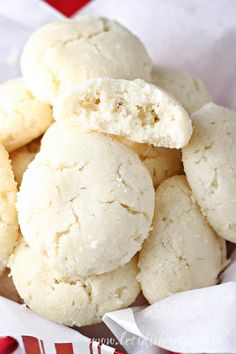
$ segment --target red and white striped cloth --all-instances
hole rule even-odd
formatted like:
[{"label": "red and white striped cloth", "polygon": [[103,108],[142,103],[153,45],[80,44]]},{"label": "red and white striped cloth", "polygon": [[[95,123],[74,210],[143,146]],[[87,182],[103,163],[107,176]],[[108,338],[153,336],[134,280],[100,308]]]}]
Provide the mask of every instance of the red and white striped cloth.
[{"label": "red and white striped cloth", "polygon": [[92,340],[88,343],[53,343],[41,340],[37,338],[30,336],[22,336],[14,338],[9,336],[5,337],[0,337],[0,354],[9,354],[13,353],[18,354],[22,353],[27,354],[81,354],[125,354],[115,349],[110,347]]},{"label": "red and white striped cloth", "polygon": [[100,340],[91,339],[72,329],[47,320],[31,310],[24,305],[19,305],[19,304],[0,296],[0,354],[78,354],[125,354],[103,343],[99,343]]}]

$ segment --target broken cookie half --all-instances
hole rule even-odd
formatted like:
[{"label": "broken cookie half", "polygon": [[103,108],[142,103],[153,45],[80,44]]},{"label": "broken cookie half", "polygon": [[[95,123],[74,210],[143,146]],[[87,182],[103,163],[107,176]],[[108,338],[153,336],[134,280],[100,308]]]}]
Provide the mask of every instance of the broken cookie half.
[{"label": "broken cookie half", "polygon": [[57,121],[77,124],[82,128],[125,137],[132,141],[151,144],[158,147],[180,148],[186,146],[190,139],[192,132],[192,128],[191,121],[187,113],[177,100],[162,89],[138,79],[133,81],[125,80],[99,78],[88,80],[64,92],[56,101],[54,107],[54,116]]}]

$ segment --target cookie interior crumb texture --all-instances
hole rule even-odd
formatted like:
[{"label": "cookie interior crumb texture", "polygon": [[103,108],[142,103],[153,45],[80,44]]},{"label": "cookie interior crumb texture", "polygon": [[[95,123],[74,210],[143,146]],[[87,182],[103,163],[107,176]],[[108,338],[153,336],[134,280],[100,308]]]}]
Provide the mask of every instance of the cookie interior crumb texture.
[{"label": "cookie interior crumb texture", "polygon": [[57,100],[54,107],[54,116],[57,121],[65,121],[70,124],[74,123],[84,128],[125,137],[129,140],[136,142],[152,144],[160,147],[179,148],[184,147],[188,143],[192,133],[191,121],[187,113],[178,101],[166,92],[153,85],[141,80],[130,81],[126,80],[102,79],[91,79],[72,88],[63,94]]},{"label": "cookie interior crumb texture", "polygon": [[145,48],[139,39],[128,30],[117,22],[103,18],[97,17],[85,17],[78,20],[68,20],[47,24],[32,34],[25,46],[21,60],[21,65],[23,76],[27,85],[37,98],[43,101],[52,103],[61,91],[76,83],[95,77],[104,77],[130,79],[140,78],[149,81],[151,80],[151,74],[152,64]]},{"label": "cookie interior crumb texture", "polygon": [[153,222],[153,229],[149,238],[145,241],[140,254],[139,263],[140,271],[139,278],[142,290],[144,295],[151,304],[174,293],[213,285],[217,283],[217,277],[220,272],[226,265],[226,244],[224,240],[218,237],[208,223],[206,219],[201,213],[192,195],[185,176],[174,176],[161,183],[156,192],[156,204]]},{"label": "cookie interior crumb texture", "polygon": [[69,274],[89,275],[103,273],[114,269],[128,262],[141,247],[143,241],[148,235],[152,222],[155,194],[151,178],[147,170],[137,155],[129,148],[110,137],[95,133],[81,133],[80,129],[72,126],[61,129],[60,137],[44,142],[39,153],[24,174],[18,197],[17,205],[20,226],[24,238],[30,245],[47,253],[49,265],[60,269]]}]

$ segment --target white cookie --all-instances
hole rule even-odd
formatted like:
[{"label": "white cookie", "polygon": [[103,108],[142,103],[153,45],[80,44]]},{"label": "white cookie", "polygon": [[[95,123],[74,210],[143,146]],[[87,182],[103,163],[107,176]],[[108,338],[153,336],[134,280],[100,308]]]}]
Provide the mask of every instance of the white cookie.
[{"label": "white cookie", "polygon": [[16,198],[16,184],[14,180],[13,172],[11,166],[7,151],[4,148],[0,143],[0,275],[4,270],[6,265],[9,257],[12,251],[16,241],[18,237],[18,226],[17,215],[15,206]]},{"label": "white cookie", "polygon": [[155,190],[159,184],[166,179],[172,176],[177,175],[183,174],[183,167],[182,160],[181,151],[176,149],[162,148],[158,148],[151,145],[145,144],[135,143],[124,138],[118,137],[118,140],[126,145],[136,152],[148,170],[151,176],[153,181],[154,186]]},{"label": "white cookie", "polygon": [[211,103],[204,106],[192,115],[192,119],[194,127],[194,132],[191,140],[189,144],[183,151],[183,159],[184,167],[188,181],[193,191],[193,193],[204,214],[207,218],[209,222],[219,235],[232,242],[236,242],[236,155],[235,151],[236,147],[236,113],[225,108]]},{"label": "white cookie", "polygon": [[129,79],[141,78],[150,81],[152,65],[149,57],[141,41],[123,26],[114,21],[98,17],[86,17],[76,20],[69,20],[48,24],[34,32],[26,44],[23,53],[21,63],[23,76],[28,86],[37,98],[43,101],[52,103],[55,98],[63,89],[81,81],[96,77],[105,77]]},{"label": "white cookie", "polygon": [[96,275],[84,278],[83,277],[73,278],[66,277],[58,272],[47,267],[42,256],[36,253],[29,247],[22,243],[16,251],[11,261],[11,270],[15,286],[26,304],[33,310],[48,319],[59,323],[71,326],[81,326],[100,323],[104,313],[128,307],[134,302],[140,291],[140,287],[136,277],[138,270],[136,257],[132,259],[129,263],[111,272],[100,275]]},{"label": "white cookie", "polygon": [[101,135],[97,133],[81,133],[79,129],[74,127],[62,128],[57,140],[47,140],[47,144],[42,144],[42,148],[24,174],[17,202],[19,221],[22,233],[28,244],[47,252],[50,265],[70,274],[89,275],[102,273],[113,270],[129,261],[140,248],[143,241],[147,236],[152,222],[155,195],[151,178],[147,170],[136,154],[130,149],[110,137]]},{"label": "white cookie", "polygon": [[53,121],[51,107],[47,104],[41,102],[32,96],[31,92],[26,88],[22,78],[18,78],[6,82],[0,85],[0,140],[6,149],[10,152],[28,143],[43,134]]},{"label": "white cookie", "polygon": [[[66,131],[71,130],[72,126],[71,127],[67,124],[66,124],[59,122],[54,122],[47,130],[43,136],[42,137],[40,145],[40,150],[43,150],[45,146],[45,148],[49,148],[51,149],[55,143],[57,147],[57,145],[63,135],[63,132]],[[79,135],[93,133],[91,130],[81,129],[80,127],[76,126],[75,128]],[[116,140],[122,140],[116,138]],[[105,135],[100,134],[103,136]]]},{"label": "white cookie", "polygon": [[2,296],[16,302],[20,303],[22,302],[20,297],[14,285],[12,278],[11,278],[9,273],[9,269],[6,268],[4,272],[0,277],[0,296]]},{"label": "white cookie", "polygon": [[89,129],[120,136],[124,136],[129,140],[142,143],[146,143],[161,147],[180,148],[186,145],[191,137],[192,131],[191,122],[187,113],[175,98],[174,98],[154,85],[149,84],[142,80],[137,80],[131,81],[125,80],[103,79],[92,79],[75,86],[62,94],[56,101],[54,108],[55,119],[59,122],[75,123],[84,129]]},{"label": "white cookie", "polygon": [[[145,144],[136,143],[128,140],[122,137],[114,136],[114,138],[131,149],[137,154],[148,170],[152,178],[154,187],[155,188],[164,180],[174,175],[183,174],[183,166],[182,161],[181,150],[165,148],[158,148],[151,145]],[[47,145],[48,140],[51,142],[60,139],[61,130],[64,127],[57,123],[54,123],[47,131],[44,135],[41,142],[42,146]]]},{"label": "white cookie", "polygon": [[39,151],[40,147],[40,139],[36,139],[34,140],[28,144],[14,151],[10,154],[10,158],[15,179],[16,183],[17,182],[18,186],[20,186],[22,179],[23,175],[29,164],[35,157],[36,153]]},{"label": "white cookie", "polygon": [[171,94],[176,97],[186,110],[190,114],[196,110],[200,108],[206,103],[212,101],[212,97],[203,82],[198,78],[194,75],[181,70],[165,67],[157,66],[153,68],[152,75],[152,80],[154,84],[164,89]]},{"label": "white cookie", "polygon": [[140,253],[139,264],[140,270],[139,279],[141,283],[141,287],[144,295],[151,304],[174,293],[191,289],[204,287],[216,284],[218,274],[226,264],[226,252],[225,241],[216,236],[194,200],[190,189],[184,176],[175,176],[166,180],[157,188],[156,195],[156,205],[153,223],[153,229],[150,236],[145,242]]}]

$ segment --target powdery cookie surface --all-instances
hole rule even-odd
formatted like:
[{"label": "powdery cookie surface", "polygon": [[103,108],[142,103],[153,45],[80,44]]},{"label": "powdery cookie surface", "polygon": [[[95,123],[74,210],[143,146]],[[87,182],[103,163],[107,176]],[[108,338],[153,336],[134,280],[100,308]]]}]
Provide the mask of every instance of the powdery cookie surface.
[{"label": "powdery cookie surface", "polygon": [[147,170],[136,154],[124,145],[109,137],[93,133],[81,133],[79,129],[74,127],[68,127],[61,130],[60,137],[56,140],[44,142],[40,151],[23,176],[17,204],[19,220],[22,233],[27,242],[34,247],[47,251],[49,264],[69,274],[89,275],[103,273],[114,269],[128,262],[131,258],[141,247],[143,240],[147,237],[152,221],[155,195],[151,178]]},{"label": "powdery cookie surface", "polygon": [[155,190],[160,183],[171,176],[183,174],[183,166],[182,162],[181,151],[176,149],[162,148],[158,148],[151,145],[145,144],[135,143],[124,138],[118,138],[118,140],[129,147],[136,152],[139,156],[141,160],[149,171],[152,178]]},{"label": "powdery cookie surface", "polygon": [[76,123],[83,128],[125,137],[129,140],[142,143],[146,143],[161,147],[179,148],[185,146],[188,142],[192,133],[192,129],[191,122],[187,113],[175,98],[174,98],[154,85],[149,84],[142,80],[137,80],[131,81],[125,80],[103,79],[92,79],[80,84],[70,89],[59,97],[56,102],[54,108],[54,112],[56,120]]},{"label": "powdery cookie surface", "polygon": [[176,97],[186,110],[190,114],[196,110],[200,108],[206,103],[212,101],[212,97],[204,84],[200,79],[193,75],[181,70],[165,67],[157,66],[153,68],[152,75],[152,80],[154,84],[164,89],[171,94]]},{"label": "powdery cookie surface", "polygon": [[156,207],[153,222],[153,229],[149,238],[145,241],[140,254],[139,262],[140,272],[139,277],[144,295],[151,304],[174,293],[191,289],[204,287],[216,284],[218,274],[226,264],[225,252],[226,253],[225,241],[217,237],[193,199],[191,191],[184,176],[175,176],[163,182],[157,189],[156,194]]},{"label": "powdery cookie surface", "polygon": [[40,139],[36,139],[34,140],[28,144],[14,151],[10,154],[10,158],[14,175],[15,179],[16,183],[17,181],[18,186],[20,186],[22,179],[23,175],[29,164],[35,157],[36,153],[39,151],[40,147]]},{"label": "powdery cookie surface", "polygon": [[16,198],[16,185],[13,174],[8,154],[4,147],[0,143],[0,275],[4,270],[6,265],[9,257],[12,251],[16,241],[18,237],[18,226],[17,215],[15,206]]},{"label": "powdery cookie surface", "polygon": [[6,82],[0,85],[0,140],[6,149],[10,152],[28,143],[43,134],[53,121],[52,112],[50,106],[37,100],[25,86],[22,78],[18,78]]},{"label": "powdery cookie surface", "polygon": [[11,261],[11,270],[15,286],[26,304],[32,309],[47,319],[70,326],[81,326],[95,324],[101,321],[102,317],[105,313],[127,307],[133,303],[140,291],[140,287],[136,277],[138,272],[137,263],[137,259],[133,258],[129,263],[111,272],[96,276],[72,278],[64,277],[59,273],[47,267],[42,256],[36,253],[29,247],[23,243],[17,250]]},{"label": "powdery cookie surface", "polygon": [[63,89],[81,81],[96,77],[105,77],[129,79],[141,78],[150,81],[152,68],[151,61],[141,41],[124,27],[114,21],[103,18],[95,17],[85,17],[78,20],[69,20],[48,24],[32,34],[24,49],[21,62],[23,76],[28,86],[36,97],[46,102],[52,102],[55,98]]},{"label": "powdery cookie surface", "polygon": [[204,106],[192,115],[192,119],[194,127],[194,133],[188,146],[183,151],[183,159],[184,167],[188,181],[193,191],[195,197],[203,212],[206,216],[209,222],[219,235],[228,240],[236,242],[236,165],[236,156],[235,152],[236,146],[236,112],[231,111],[223,107],[211,103]]},{"label": "powdery cookie surface", "polygon": [[[174,175],[181,174],[183,173],[183,166],[182,162],[181,151],[176,149],[162,148],[158,148],[151,145],[138,143],[133,142],[121,137],[115,136],[114,135],[114,139],[124,144],[134,151],[138,155],[140,159],[148,170],[152,178],[154,187],[155,188],[164,180]],[[60,139],[61,129],[64,129],[63,126],[55,122],[47,131],[44,135],[41,142],[42,148],[46,145],[48,140],[51,142]]]}]

